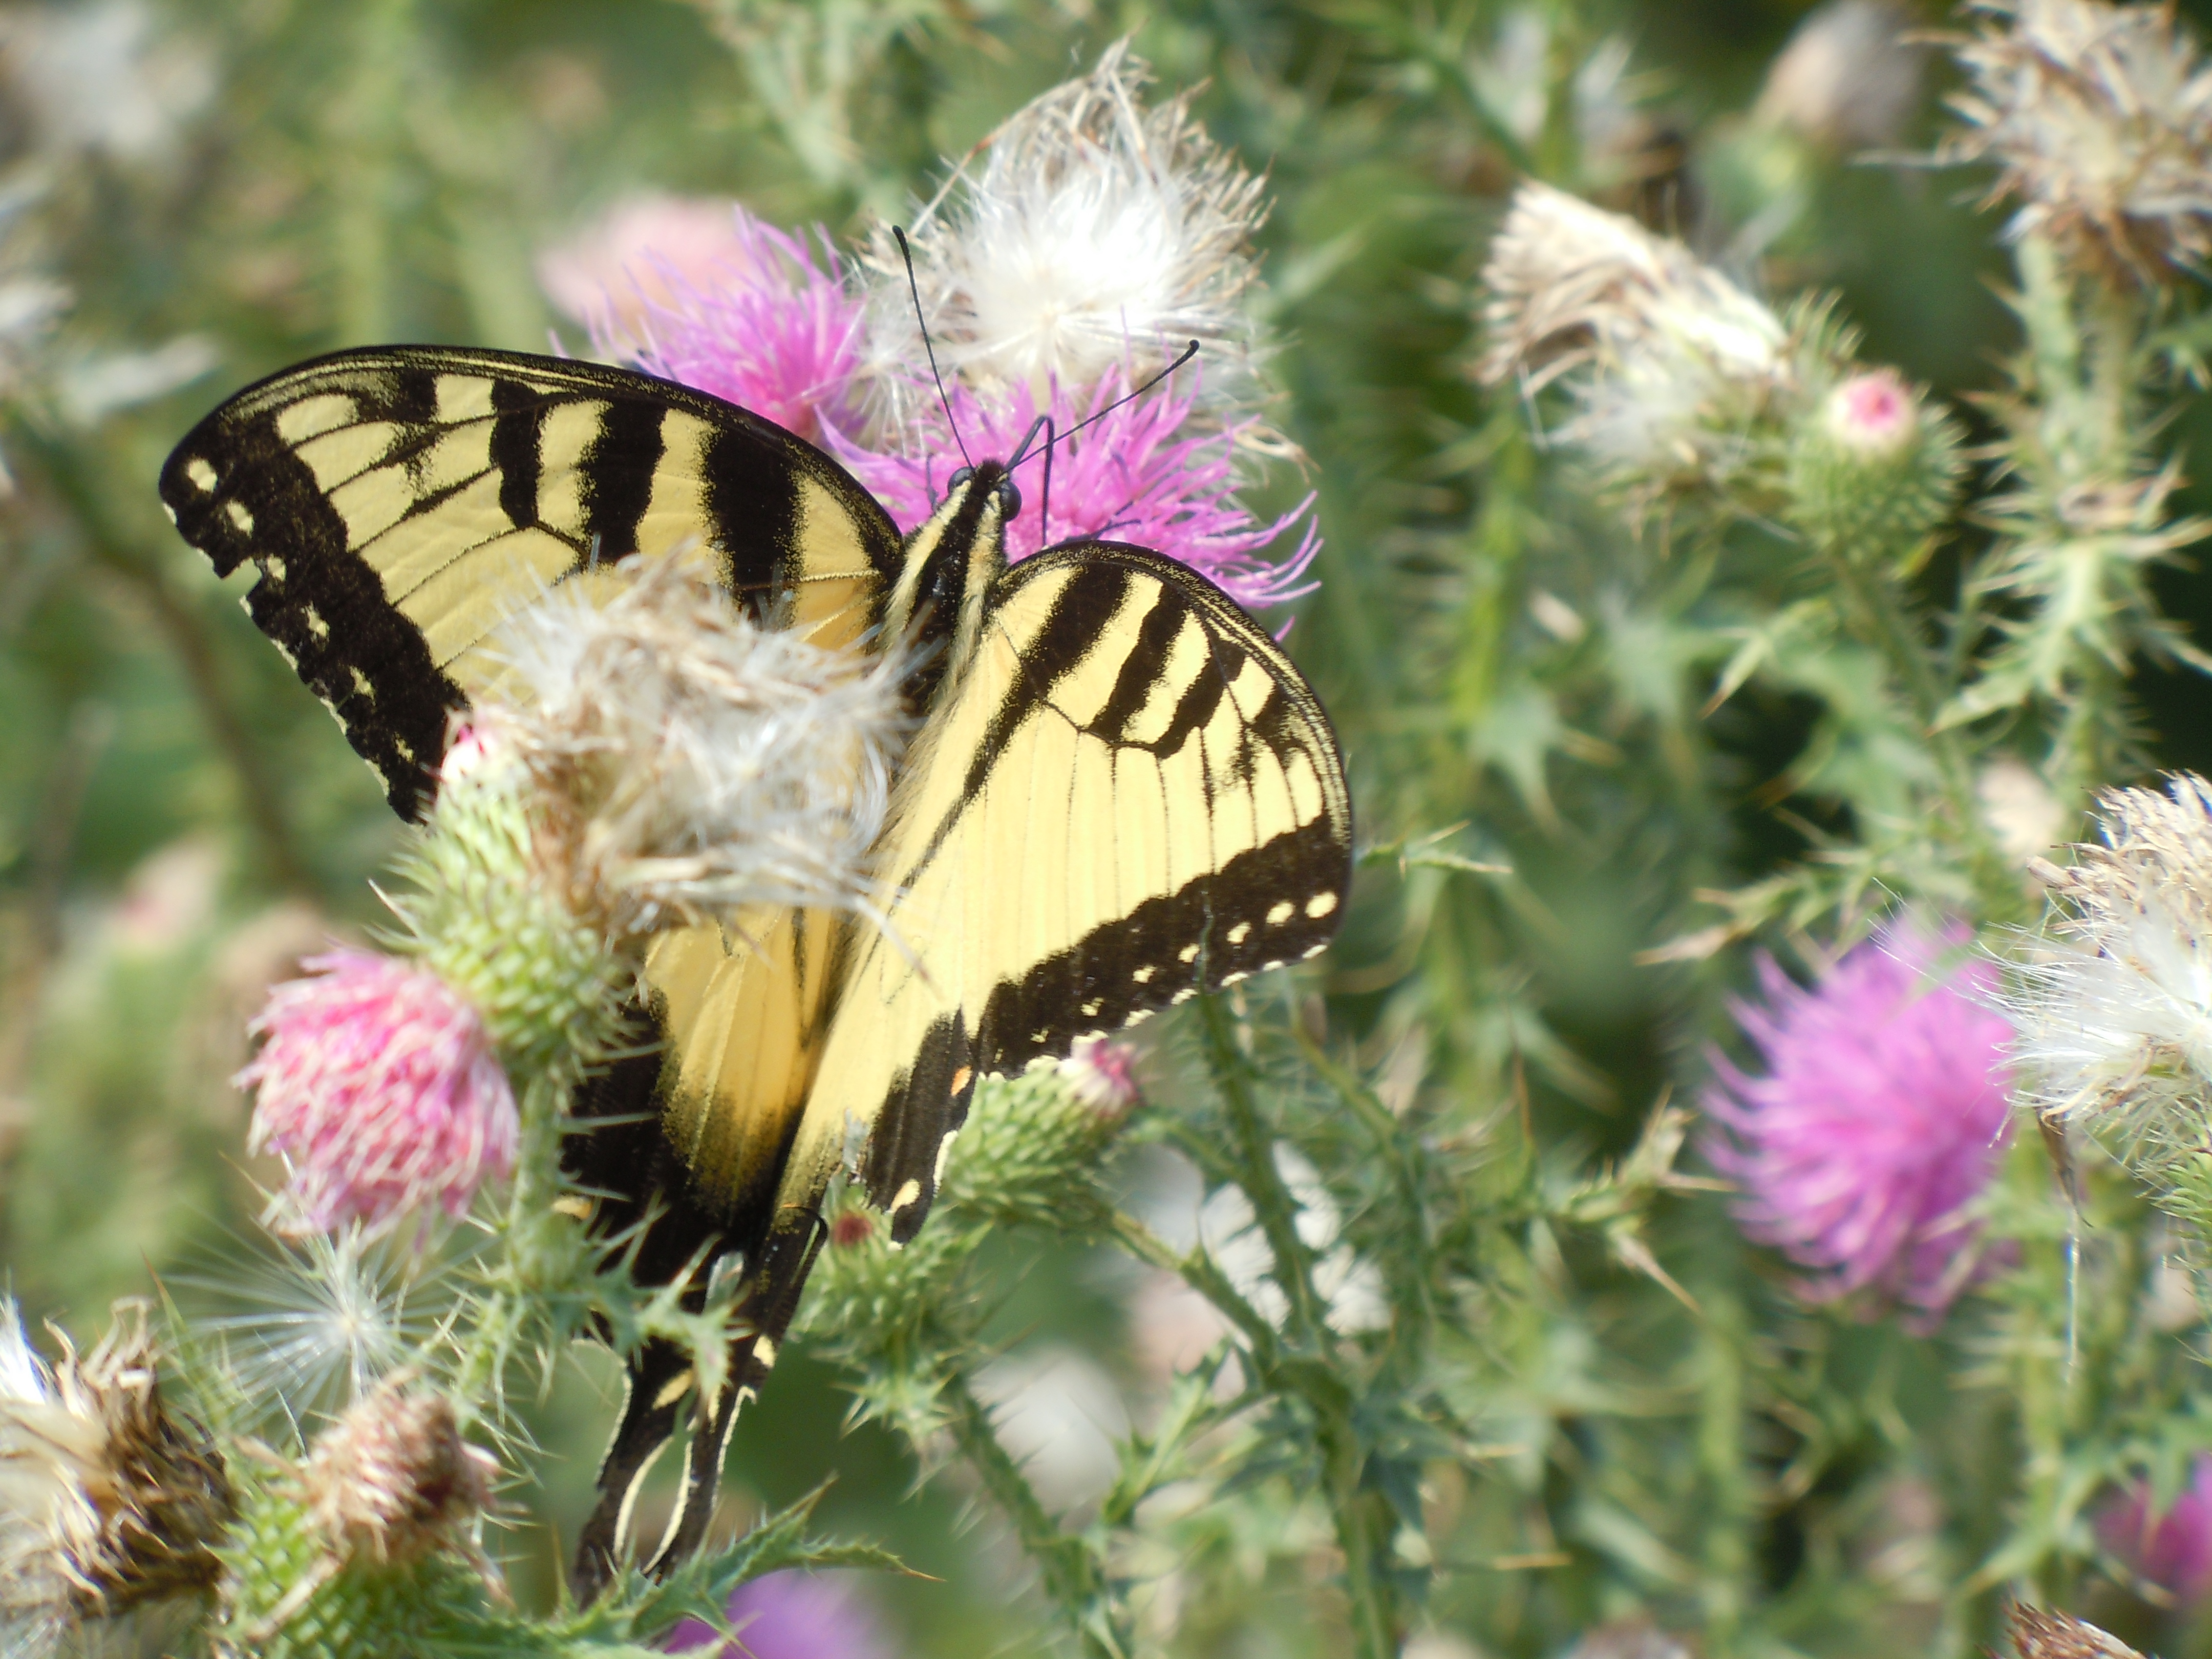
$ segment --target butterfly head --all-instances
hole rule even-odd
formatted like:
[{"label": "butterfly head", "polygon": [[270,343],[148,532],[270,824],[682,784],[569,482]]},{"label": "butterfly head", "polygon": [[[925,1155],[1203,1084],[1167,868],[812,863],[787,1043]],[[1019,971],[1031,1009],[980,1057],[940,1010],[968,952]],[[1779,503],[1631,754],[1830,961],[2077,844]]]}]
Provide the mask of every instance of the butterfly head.
[{"label": "butterfly head", "polygon": [[943,645],[951,663],[964,662],[979,622],[986,594],[1006,568],[1006,528],[1023,507],[1020,495],[1002,464],[988,460],[957,470],[948,481],[947,493],[928,520],[907,537],[901,574],[888,603],[885,631],[921,646]]}]

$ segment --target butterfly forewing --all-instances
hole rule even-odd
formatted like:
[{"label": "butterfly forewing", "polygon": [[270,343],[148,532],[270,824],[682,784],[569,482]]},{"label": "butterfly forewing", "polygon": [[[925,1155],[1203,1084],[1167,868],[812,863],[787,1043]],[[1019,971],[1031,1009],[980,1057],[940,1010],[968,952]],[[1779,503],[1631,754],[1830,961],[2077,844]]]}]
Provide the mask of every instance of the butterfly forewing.
[{"label": "butterfly forewing", "polygon": [[858,639],[873,621],[878,591],[899,562],[899,536],[879,506],[815,447],[742,410],[674,384],[586,363],[445,347],[343,352],[294,368],[240,393],[194,428],[164,466],[161,495],[182,533],[226,574],[250,559],[262,572],[246,606],[382,776],[395,809],[411,818],[428,804],[450,715],[497,677],[499,659],[484,647],[501,623],[557,583],[592,585],[600,568],[639,553],[694,552],[757,615],[834,644]]},{"label": "butterfly forewing", "polygon": [[902,1238],[918,1226],[933,1194],[941,1154],[979,1076],[1007,1073],[1218,986],[1317,951],[1334,933],[1350,880],[1350,812],[1335,743],[1320,706],[1281,651],[1219,591],[1158,554],[1095,542],[1056,549],[1012,568],[991,595],[975,658],[949,687],[902,780],[881,859],[888,928],[860,938],[781,1201],[809,1204],[859,1125],[871,1130],[866,1174]]}]

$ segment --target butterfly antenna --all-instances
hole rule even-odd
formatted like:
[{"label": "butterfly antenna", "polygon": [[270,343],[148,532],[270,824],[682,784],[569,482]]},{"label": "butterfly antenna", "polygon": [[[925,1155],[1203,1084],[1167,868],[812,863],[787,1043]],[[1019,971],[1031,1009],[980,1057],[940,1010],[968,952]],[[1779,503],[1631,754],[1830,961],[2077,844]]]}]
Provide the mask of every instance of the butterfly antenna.
[{"label": "butterfly antenna", "polygon": [[[1047,428],[1048,437],[1043,449],[1048,477],[1052,447],[1057,442],[1069,440],[1085,428],[1149,392],[1194,358],[1200,353],[1200,343],[1194,338],[1176,358],[1145,383],[1070,428],[1066,432],[1053,435],[1050,418],[1041,416],[1030,431],[1032,439],[1040,425]],[[1013,461],[1007,462],[1008,471],[1028,457],[1029,438],[1025,438]]]},{"label": "butterfly antenna", "polygon": [[[900,251],[908,280],[910,292],[927,356],[948,422],[965,464],[973,466],[953,418],[948,395],[934,358],[933,349],[919,294],[918,284],[908,239],[902,228],[894,226],[893,234]],[[1195,350],[1197,343],[1194,340],[1191,349]]]}]

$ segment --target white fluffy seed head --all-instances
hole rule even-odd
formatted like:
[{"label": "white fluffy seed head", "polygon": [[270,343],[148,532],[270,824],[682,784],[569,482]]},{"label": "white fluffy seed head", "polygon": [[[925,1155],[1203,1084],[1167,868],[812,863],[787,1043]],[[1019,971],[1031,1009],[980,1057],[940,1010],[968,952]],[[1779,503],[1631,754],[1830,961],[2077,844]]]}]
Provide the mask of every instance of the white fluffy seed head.
[{"label": "white fluffy seed head", "polygon": [[548,804],[553,858],[564,867],[579,903],[617,939],[636,939],[676,923],[732,920],[750,906],[852,908],[864,903],[871,886],[866,860],[886,810],[889,763],[906,729],[895,660],[813,645],[793,632],[759,626],[743,617],[698,565],[675,556],[622,569],[625,585],[603,605],[555,590],[507,625],[500,645],[510,672],[477,714],[487,735],[528,768]]},{"label": "white fluffy seed head", "polygon": [[[920,296],[941,366],[986,396],[1023,384],[1042,405],[1054,387],[1090,387],[1115,368],[1142,381],[1195,339],[1201,342],[1205,397],[1217,404],[1249,396],[1255,327],[1246,300],[1255,278],[1249,239],[1266,216],[1261,182],[1214,143],[1189,115],[1187,96],[1147,109],[1139,96],[1150,73],[1121,43],[1109,49],[1091,74],[1064,83],[1026,106],[983,141],[908,227]],[[894,400],[924,356],[904,269],[888,229],[878,229],[866,260],[873,276],[870,336],[887,373],[876,388]]]},{"label": "white fluffy seed head", "polygon": [[2008,1008],[2021,1032],[2016,1048],[2024,1096],[2046,1120],[2079,1120],[2112,1132],[2155,1166],[2168,1148],[2201,1146],[2212,1100],[2212,785],[2190,774],[2172,778],[2166,794],[2139,788],[2108,792],[2099,803],[2103,844],[2078,847],[2071,868],[2037,860],[2031,866],[2057,906],[2050,929],[2013,963]]},{"label": "white fluffy seed head", "polygon": [[1692,463],[1720,435],[1740,429],[1793,383],[1787,328],[1771,310],[1674,241],[1655,236],[1633,222],[1545,185],[1523,184],[1494,242],[1483,275],[1489,344],[1477,372],[1487,385],[1516,380],[1529,392],[1571,375],[1580,410],[1551,435],[1623,470],[1662,473]]}]

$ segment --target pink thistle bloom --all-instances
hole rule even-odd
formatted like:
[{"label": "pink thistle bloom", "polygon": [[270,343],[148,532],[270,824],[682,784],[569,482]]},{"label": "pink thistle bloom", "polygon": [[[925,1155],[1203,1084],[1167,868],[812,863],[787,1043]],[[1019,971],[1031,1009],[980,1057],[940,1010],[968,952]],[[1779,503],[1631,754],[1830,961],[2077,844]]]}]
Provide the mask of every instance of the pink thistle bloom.
[{"label": "pink thistle bloom", "polygon": [[1886,459],[1901,453],[1918,439],[1920,426],[1918,403],[1911,388],[1893,369],[1881,368],[1853,375],[1838,385],[1830,395],[1825,412],[1826,428],[1841,447],[1870,459]]},{"label": "pink thistle bloom", "polygon": [[477,1010],[436,975],[406,961],[366,951],[341,949],[307,962],[314,976],[277,985],[249,1029],[263,1044],[234,1082],[257,1092],[250,1149],[277,1152],[291,1164],[285,1231],[329,1231],[356,1219],[378,1228],[434,1204],[452,1218],[464,1214],[479,1186],[513,1170],[520,1126],[513,1092]]},{"label": "pink thistle bloom", "polygon": [[1869,1290],[1915,1310],[1917,1327],[1930,1329],[1979,1269],[1978,1224],[1965,1212],[1991,1176],[2009,1125],[2005,1050],[2014,1033],[2008,1021],[1985,1006],[1997,980],[1994,963],[1945,960],[1967,937],[1956,927],[1936,936],[1902,925],[1851,951],[1811,988],[1799,988],[1770,959],[1759,964],[1766,1006],[1738,1004],[1735,1016],[1767,1063],[1765,1076],[1751,1078],[1722,1059],[1705,1109],[1726,1131],[1708,1139],[1708,1156],[1744,1189],[1736,1211],[1746,1232],[1815,1273],[1797,1288],[1808,1299],[1821,1302]]},{"label": "pink thistle bloom", "polygon": [[821,1577],[795,1570],[783,1570],[746,1582],[732,1593],[726,1609],[727,1623],[738,1633],[736,1642],[724,1642],[709,1626],[694,1619],[683,1621],[663,1642],[665,1651],[699,1653],[702,1659],[892,1659],[896,1650],[865,1596],[846,1578]]},{"label": "pink thistle bloom", "polygon": [[684,264],[647,246],[631,264],[629,279],[636,295],[625,326],[615,299],[592,319],[593,345],[607,355],[626,357],[640,369],[733,402],[811,440],[819,438],[824,417],[838,418],[861,356],[861,305],[848,290],[842,264],[818,226],[819,258],[807,239],[776,228],[732,206],[733,233],[724,250]]},{"label": "pink thistle bloom", "polygon": [[[1015,477],[1024,507],[1007,529],[1009,558],[1018,561],[1064,540],[1091,538],[1134,544],[1176,560],[1212,580],[1249,611],[1282,604],[1314,590],[1304,579],[1320,544],[1312,522],[1289,556],[1272,562],[1261,554],[1309,514],[1313,496],[1271,523],[1258,522],[1236,499],[1233,449],[1250,420],[1196,435],[1177,436],[1197,405],[1198,395],[1165,388],[1123,404],[1054,449],[1048,505],[1042,455],[1025,459]],[[861,447],[830,426],[824,441],[908,532],[929,517],[963,456],[941,422],[918,428],[906,453],[878,453]],[[1010,459],[1041,411],[1027,385],[1016,385],[988,399],[957,383],[949,388],[954,423],[972,455]],[[1055,387],[1049,407],[1055,429],[1064,434],[1120,397],[1126,381],[1116,371],[1080,398]]]},{"label": "pink thistle bloom", "polygon": [[672,271],[696,283],[708,281],[718,266],[744,255],[736,204],[727,198],[675,197],[657,191],[625,196],[568,240],[542,251],[535,264],[539,284],[557,309],[580,324],[605,326],[625,339],[634,339],[637,323],[647,301],[666,303],[671,297],[665,278]]},{"label": "pink thistle bloom", "polygon": [[1060,1063],[1060,1073],[1075,1096],[1101,1116],[1117,1121],[1134,1107],[1141,1094],[1135,1073],[1137,1053],[1133,1044],[1101,1036],[1079,1040],[1068,1059]]},{"label": "pink thistle bloom", "polygon": [[2097,1518],[2096,1529],[2101,1545],[2142,1578],[2169,1590],[2183,1603],[2195,1603],[2212,1589],[2212,1455],[2198,1454],[2189,1481],[2163,1515],[2152,1510],[2149,1482],[2140,1480],[2106,1506]]}]

